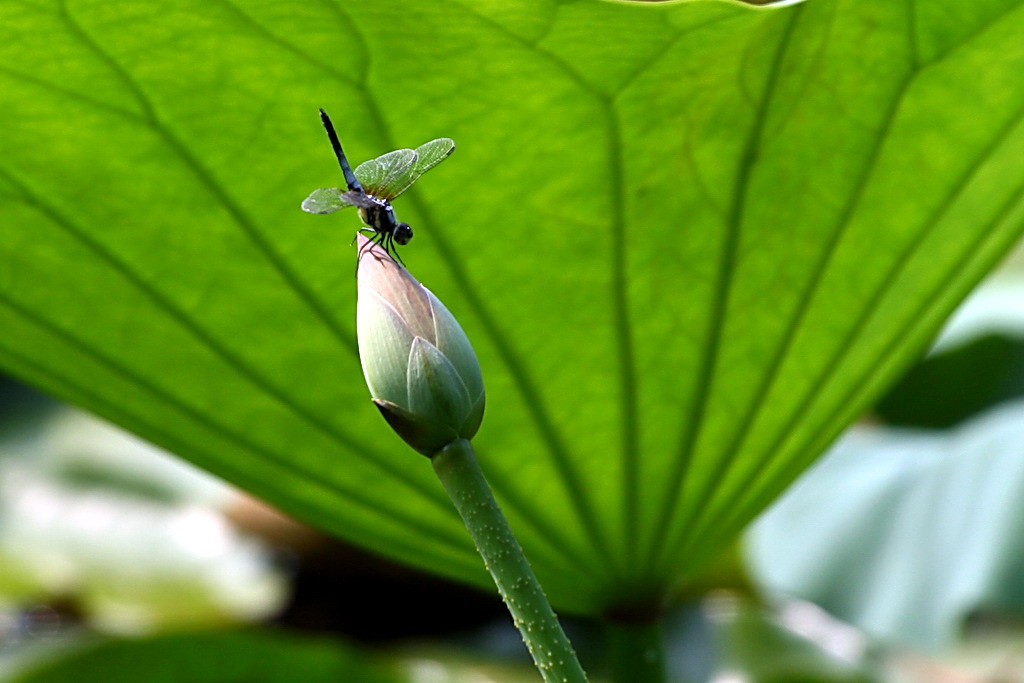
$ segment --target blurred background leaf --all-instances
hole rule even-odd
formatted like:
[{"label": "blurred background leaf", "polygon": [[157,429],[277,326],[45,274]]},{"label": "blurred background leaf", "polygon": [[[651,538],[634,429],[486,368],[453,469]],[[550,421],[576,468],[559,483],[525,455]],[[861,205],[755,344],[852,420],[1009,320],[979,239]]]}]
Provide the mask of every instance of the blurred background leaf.
[{"label": "blurred background leaf", "polygon": [[285,574],[273,565],[269,548],[237,532],[225,513],[230,495],[225,484],[144,442],[81,413],[65,411],[40,422],[37,439],[8,438],[0,442],[0,608],[45,603],[73,606],[73,612],[102,632],[137,634],[186,627],[226,625],[263,619],[278,613],[289,595]]},{"label": "blurred background leaf", "polygon": [[458,141],[456,156],[399,200],[398,214],[418,229],[405,260],[459,318],[477,347],[487,382],[489,413],[477,442],[483,464],[547,591],[561,608],[594,614],[615,606],[654,604],[724,546],[924,349],[945,317],[1018,236],[1022,229],[1024,13],[1018,0],[818,0],[782,10],[758,10],[721,2],[638,4],[599,2],[375,2],[116,4],[74,1],[0,5],[0,366],[46,391],[95,411],[325,529],[431,571],[487,585],[479,560],[428,467],[390,436],[366,397],[353,341],[352,216],[304,216],[297,205],[315,187],[338,183],[339,175],[315,115],[321,105],[333,115],[353,161],[444,135]]},{"label": "blurred background leaf", "polygon": [[362,681],[369,683],[396,683],[404,678],[334,640],[297,637],[271,631],[181,633],[147,638],[115,640],[101,639],[75,645],[56,657],[52,654],[44,662],[27,666],[20,674],[4,679],[21,683],[114,683],[144,680],[165,683],[234,683],[245,681],[268,683]]},{"label": "blurred background leaf", "polygon": [[950,320],[940,336],[932,353],[911,368],[881,399],[875,409],[876,415],[888,425],[930,428],[950,427],[999,403],[1024,396],[1024,269],[1014,276],[1011,262],[1005,273],[992,278],[976,291]]},{"label": "blurred background leaf", "polygon": [[749,550],[755,573],[772,589],[808,599],[884,641],[934,650],[951,644],[962,631],[969,616],[985,611],[1022,613],[1024,594],[1019,578],[1024,568],[1024,547],[1021,543],[1024,489],[1024,402],[1017,401],[998,407],[951,432],[942,434],[865,427],[851,432],[818,465],[759,520],[751,534]]},{"label": "blurred background leaf", "polygon": [[932,353],[911,369],[880,402],[878,414],[888,422],[855,427],[753,526],[746,545],[753,575],[771,591],[811,600],[885,644],[939,651],[948,649],[968,631],[973,618],[1019,618],[1024,611],[1024,593],[1019,578],[1024,570],[1024,509],[1024,353],[1024,280],[1019,272],[996,277],[977,291],[949,322]]},{"label": "blurred background leaf", "polygon": [[858,660],[859,652],[831,652],[824,649],[819,644],[789,629],[768,611],[740,601],[729,601],[719,598],[717,610],[720,614],[716,619],[722,644],[720,671],[722,676],[741,675],[747,680],[765,683],[868,683],[881,680],[875,667]]}]

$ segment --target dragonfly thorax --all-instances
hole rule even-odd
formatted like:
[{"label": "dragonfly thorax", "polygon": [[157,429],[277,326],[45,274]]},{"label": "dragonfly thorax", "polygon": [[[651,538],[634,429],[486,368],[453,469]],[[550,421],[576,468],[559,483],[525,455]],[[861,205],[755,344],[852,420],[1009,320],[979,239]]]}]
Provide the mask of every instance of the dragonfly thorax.
[{"label": "dragonfly thorax", "polygon": [[359,208],[360,216],[364,223],[376,232],[385,235],[391,235],[395,242],[400,245],[406,245],[412,238],[412,228],[403,222],[399,222],[389,201],[366,195],[374,202],[374,206]]}]

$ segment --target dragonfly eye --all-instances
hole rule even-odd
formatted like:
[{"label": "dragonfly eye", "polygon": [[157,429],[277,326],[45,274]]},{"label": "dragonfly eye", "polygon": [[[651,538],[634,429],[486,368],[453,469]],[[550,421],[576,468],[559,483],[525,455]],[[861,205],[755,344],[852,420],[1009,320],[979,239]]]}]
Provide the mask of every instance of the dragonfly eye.
[{"label": "dragonfly eye", "polygon": [[393,232],[393,238],[396,243],[400,245],[405,245],[410,241],[413,235],[412,229],[407,223],[398,223]]}]

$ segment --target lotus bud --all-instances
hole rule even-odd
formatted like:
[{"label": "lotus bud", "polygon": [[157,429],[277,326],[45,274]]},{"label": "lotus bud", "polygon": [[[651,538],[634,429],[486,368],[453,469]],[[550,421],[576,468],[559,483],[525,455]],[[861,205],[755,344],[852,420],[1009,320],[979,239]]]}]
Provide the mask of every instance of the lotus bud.
[{"label": "lotus bud", "polygon": [[414,449],[430,457],[460,438],[469,440],[476,434],[483,416],[485,395],[480,368],[471,344],[456,320],[435,296],[380,248],[359,236],[357,325],[358,346],[365,379],[374,402],[391,427]]}]

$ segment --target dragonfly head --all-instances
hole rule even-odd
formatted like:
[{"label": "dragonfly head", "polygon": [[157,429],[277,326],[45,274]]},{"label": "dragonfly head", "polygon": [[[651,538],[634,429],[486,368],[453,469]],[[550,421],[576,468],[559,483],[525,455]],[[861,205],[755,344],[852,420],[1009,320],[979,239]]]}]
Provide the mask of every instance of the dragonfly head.
[{"label": "dragonfly head", "polygon": [[394,242],[400,245],[405,245],[412,239],[413,233],[412,228],[407,223],[401,222],[396,225],[393,232],[393,238]]}]

